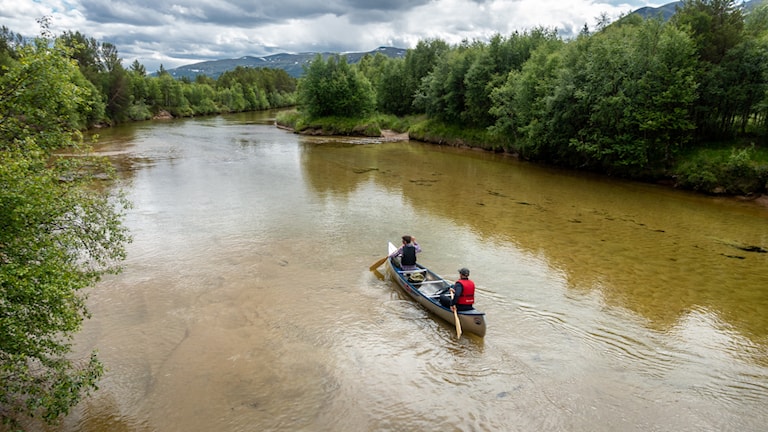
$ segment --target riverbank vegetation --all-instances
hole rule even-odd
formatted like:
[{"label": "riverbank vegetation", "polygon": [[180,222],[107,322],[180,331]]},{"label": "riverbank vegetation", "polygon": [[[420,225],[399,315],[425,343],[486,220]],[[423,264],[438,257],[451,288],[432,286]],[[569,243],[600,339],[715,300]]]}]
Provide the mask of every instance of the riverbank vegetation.
[{"label": "riverbank vegetation", "polygon": [[[107,192],[97,183],[111,178],[112,169],[106,160],[93,156],[79,129],[102,115],[103,106],[94,85],[85,78],[62,41],[41,37],[33,42],[0,52],[3,67],[0,71],[0,384],[0,422],[18,430],[36,418],[52,424],[95,387],[104,370],[95,352],[82,358],[71,357],[72,338],[88,315],[84,289],[93,286],[104,274],[118,272],[130,237],[122,223],[123,211],[129,204],[119,192]],[[38,430],[40,425],[32,425],[29,430]]]},{"label": "riverbank vegetation", "polygon": [[[148,75],[143,65],[136,61],[128,68],[124,68],[116,47],[109,43],[101,43],[78,32],[68,31],[57,37],[51,36],[51,41],[66,49],[66,56],[75,61],[80,73],[74,79],[87,83],[93,96],[92,108],[86,117],[78,120],[77,127],[81,129],[118,124],[122,122],[148,120],[153,118],[184,117],[259,110],[291,106],[295,105],[296,80],[283,70],[262,68],[257,69],[240,67],[222,74],[216,80],[201,74],[193,81],[187,79],[177,80],[161,67],[156,76]],[[28,43],[22,37],[3,27],[0,31],[0,67],[14,67],[20,52]]]},{"label": "riverbank vegetation", "polygon": [[[415,139],[450,145],[465,145],[514,154],[527,160],[641,180],[673,182],[677,186],[712,193],[746,194],[766,192],[768,173],[768,8],[764,5],[747,12],[731,0],[686,0],[670,21],[628,15],[611,24],[602,19],[593,33],[586,28],[574,39],[564,40],[553,30],[539,28],[505,37],[497,34],[487,42],[469,41],[453,46],[441,40],[423,40],[401,60],[371,55],[352,67],[342,57],[314,60],[298,83],[299,114],[278,118],[278,122],[301,124],[335,123],[321,118],[356,118],[364,125],[372,112],[424,119],[411,125],[408,133]],[[360,130],[347,124],[343,131]]]}]

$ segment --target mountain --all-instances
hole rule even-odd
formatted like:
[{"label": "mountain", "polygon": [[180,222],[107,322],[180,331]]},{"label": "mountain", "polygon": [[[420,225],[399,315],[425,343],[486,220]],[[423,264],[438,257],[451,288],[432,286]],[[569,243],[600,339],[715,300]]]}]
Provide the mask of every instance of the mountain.
[{"label": "mountain", "polygon": [[[644,7],[636,10],[631,14],[637,14],[645,18],[652,18],[657,16],[661,13],[663,20],[668,20],[674,15],[678,7],[682,7],[683,3],[682,1],[678,1],[670,3],[655,8],[651,7]],[[745,2],[741,5],[745,11],[750,11],[759,5],[764,0],[751,0]]]},{"label": "mountain", "polygon": [[[286,70],[292,77],[299,77],[303,72],[303,66],[309,63],[319,54],[325,59],[338,53],[323,52],[325,53],[308,52],[296,54],[282,53],[261,57],[247,56],[235,59],[227,59],[201,62],[167,70],[172,76],[178,79],[185,77],[193,80],[198,75],[206,75],[215,79],[224,72],[235,69],[237,66],[257,68],[277,68]],[[407,51],[406,49],[390,47],[380,47],[374,50],[366,52],[343,53],[349,64],[357,63],[366,54],[374,55],[378,53],[394,58],[404,57]]]},{"label": "mountain", "polygon": [[645,18],[653,18],[661,14],[664,21],[668,20],[675,14],[677,7],[682,6],[683,2],[678,0],[677,2],[669,3],[655,8],[653,7],[644,7],[636,10],[631,14],[636,14],[641,16]]}]

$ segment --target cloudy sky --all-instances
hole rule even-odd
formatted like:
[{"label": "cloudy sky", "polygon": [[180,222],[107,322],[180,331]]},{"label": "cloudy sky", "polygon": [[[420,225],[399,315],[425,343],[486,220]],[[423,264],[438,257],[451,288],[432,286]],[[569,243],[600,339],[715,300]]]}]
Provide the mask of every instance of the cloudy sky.
[{"label": "cloudy sky", "polygon": [[605,15],[612,19],[644,6],[656,7],[673,1],[611,0],[279,0],[0,0],[0,25],[25,36],[40,35],[37,19],[50,16],[52,32],[57,35],[65,31],[78,31],[101,42],[109,42],[115,45],[126,66],[138,59],[150,73],[156,71],[161,63],[167,69],[208,60],[236,58],[248,55],[262,56],[284,52],[330,51],[337,52],[369,51],[381,46],[413,48],[420,39],[439,38],[453,44],[464,40],[484,40],[496,33],[507,35],[539,26],[558,29],[559,35],[568,36],[578,32],[585,24],[593,28],[599,17]]}]

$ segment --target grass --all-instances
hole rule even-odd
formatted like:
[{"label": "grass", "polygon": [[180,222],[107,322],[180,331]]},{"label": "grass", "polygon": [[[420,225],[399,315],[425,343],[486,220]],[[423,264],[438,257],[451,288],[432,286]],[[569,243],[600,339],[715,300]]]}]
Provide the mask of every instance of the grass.
[{"label": "grass", "polygon": [[681,155],[675,170],[679,187],[695,190],[707,193],[720,193],[742,195],[765,192],[768,188],[768,149],[758,147],[751,143],[728,142],[730,143],[713,143],[708,146],[691,150]]},{"label": "grass", "polygon": [[341,135],[380,137],[383,130],[392,130],[400,133],[408,131],[412,120],[408,118],[400,118],[392,115],[378,114],[356,118],[333,116],[314,118],[309,117],[299,111],[293,110],[280,112],[276,120],[278,125],[290,128],[300,133],[319,135]]},{"label": "grass", "polygon": [[458,125],[449,124],[436,120],[423,118],[413,124],[409,131],[410,136],[414,139],[422,141],[440,144],[456,146],[467,146],[480,148],[492,151],[504,151],[507,147],[504,142],[484,128],[470,128]]}]

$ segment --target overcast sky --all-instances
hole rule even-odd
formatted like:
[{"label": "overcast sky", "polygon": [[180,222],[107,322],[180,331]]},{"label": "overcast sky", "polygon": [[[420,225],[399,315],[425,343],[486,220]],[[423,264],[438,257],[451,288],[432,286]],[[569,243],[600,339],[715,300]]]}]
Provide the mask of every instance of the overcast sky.
[{"label": "overcast sky", "polygon": [[126,66],[137,60],[150,72],[156,71],[161,63],[167,69],[201,61],[308,51],[357,52],[369,51],[381,46],[413,48],[420,39],[439,38],[453,44],[464,40],[485,40],[493,34],[509,35],[515,31],[523,32],[538,26],[557,29],[561,36],[576,34],[586,23],[592,30],[602,14],[612,19],[644,6],[656,7],[673,1],[604,0],[293,0],[0,0],[0,25],[25,36],[35,36],[41,34],[37,19],[46,16],[51,18],[51,29],[56,36],[65,31],[78,31],[101,42],[109,42],[115,45]]}]

